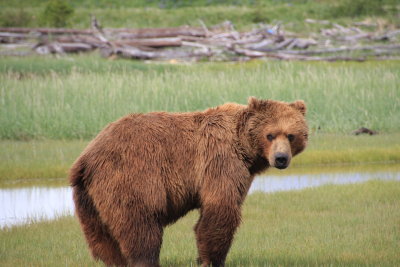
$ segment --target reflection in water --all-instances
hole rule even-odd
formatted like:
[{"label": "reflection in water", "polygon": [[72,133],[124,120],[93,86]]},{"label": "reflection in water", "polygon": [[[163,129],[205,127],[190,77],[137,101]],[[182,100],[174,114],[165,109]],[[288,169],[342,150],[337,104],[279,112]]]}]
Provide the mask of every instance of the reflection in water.
[{"label": "reflection in water", "polygon": [[[27,188],[7,189],[0,189],[0,228],[8,226],[26,223],[30,221],[47,220],[54,219],[61,215],[72,215],[74,211],[71,188],[69,187],[25,187]],[[266,192],[270,192],[294,190],[298,190],[310,187],[315,187],[327,184],[335,184],[358,183],[373,179],[386,180],[396,180],[400,181],[400,172],[355,173],[326,173],[299,175],[277,176],[272,175],[264,176],[260,176],[255,179],[250,189],[250,194],[257,191]]]},{"label": "reflection in water", "polygon": [[28,188],[6,189],[0,189],[0,228],[8,226],[26,223],[30,221],[36,221],[46,219],[54,219],[61,215],[72,215],[74,210],[71,188],[67,187],[48,188],[46,187],[26,187]]},{"label": "reflection in water", "polygon": [[400,181],[400,172],[377,172],[375,173],[330,173],[310,174],[300,175],[278,176],[258,176],[253,182],[249,192],[250,193],[257,191],[266,192],[286,191],[293,190],[300,190],[305,188],[314,187],[330,184],[344,184],[364,182],[370,180],[396,180]]}]

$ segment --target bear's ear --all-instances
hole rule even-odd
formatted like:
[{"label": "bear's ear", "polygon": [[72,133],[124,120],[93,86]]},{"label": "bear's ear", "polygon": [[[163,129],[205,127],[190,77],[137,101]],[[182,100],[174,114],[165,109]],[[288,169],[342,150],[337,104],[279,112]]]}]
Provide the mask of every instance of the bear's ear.
[{"label": "bear's ear", "polygon": [[290,106],[296,109],[302,113],[304,116],[306,113],[306,106],[304,101],[302,100],[298,100],[289,104]]},{"label": "bear's ear", "polygon": [[248,102],[249,111],[250,110],[259,110],[266,109],[266,108],[268,105],[268,100],[260,100],[254,97],[249,97]]}]

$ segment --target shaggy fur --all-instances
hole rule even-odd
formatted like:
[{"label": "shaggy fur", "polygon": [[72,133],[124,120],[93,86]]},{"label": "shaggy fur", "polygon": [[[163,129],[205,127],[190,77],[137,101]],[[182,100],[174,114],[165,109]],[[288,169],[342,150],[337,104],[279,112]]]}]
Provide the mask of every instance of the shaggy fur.
[{"label": "shaggy fur", "polygon": [[303,101],[288,103],[250,98],[247,106],[230,103],[201,112],[181,113],[171,113],[157,112],[145,114],[130,114],[107,126],[87,147],[73,165],[70,174],[70,178],[77,215],[93,256],[108,265],[159,266],[159,257],[164,226],[173,223],[192,209],[200,209],[200,218],[195,227],[195,231],[200,263],[204,266],[223,266],[237,228],[241,220],[241,207],[255,174],[260,172],[271,166],[286,168],[293,156],[301,152],[306,146],[308,130],[305,119],[305,106]]}]

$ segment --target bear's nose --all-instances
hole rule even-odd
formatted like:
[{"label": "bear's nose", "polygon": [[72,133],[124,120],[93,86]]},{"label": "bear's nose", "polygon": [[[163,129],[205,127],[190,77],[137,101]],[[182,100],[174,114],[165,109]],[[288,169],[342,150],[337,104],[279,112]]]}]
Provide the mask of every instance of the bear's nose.
[{"label": "bear's nose", "polygon": [[283,153],[276,153],[275,156],[275,167],[279,169],[283,169],[287,167],[288,159],[288,155]]}]

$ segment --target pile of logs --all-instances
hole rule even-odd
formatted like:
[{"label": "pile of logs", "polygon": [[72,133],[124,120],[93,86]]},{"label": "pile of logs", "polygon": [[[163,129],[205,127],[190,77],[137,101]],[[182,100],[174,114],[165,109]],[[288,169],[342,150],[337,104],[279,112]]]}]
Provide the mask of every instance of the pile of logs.
[{"label": "pile of logs", "polygon": [[91,29],[84,30],[72,29],[40,28],[0,28],[0,54],[15,55],[23,55],[32,53],[45,54],[60,54],[89,52],[98,49],[103,57],[117,57],[144,60],[185,60],[196,61],[200,60],[221,61],[240,61],[262,57],[283,60],[323,60],[330,61],[345,60],[362,61],[368,58],[383,59],[400,57],[399,29],[384,31],[369,31],[361,30],[362,25],[354,24],[351,28],[327,21],[319,21],[308,19],[304,22],[324,24],[325,28],[318,33],[313,33],[306,37],[284,31],[280,24],[274,25],[259,25],[256,29],[246,32],[237,32],[232,23],[228,21],[212,27],[208,27],[200,20],[200,27],[189,27],[133,29],[122,28],[116,29],[102,29],[96,19],[92,18]]}]

